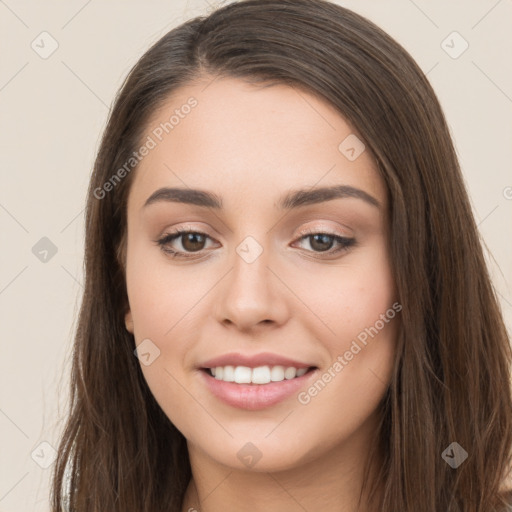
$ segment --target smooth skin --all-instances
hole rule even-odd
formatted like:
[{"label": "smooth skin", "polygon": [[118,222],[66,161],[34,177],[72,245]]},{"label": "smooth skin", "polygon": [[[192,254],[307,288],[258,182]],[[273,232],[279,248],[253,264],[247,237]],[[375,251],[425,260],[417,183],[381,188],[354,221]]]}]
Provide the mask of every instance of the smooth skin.
[{"label": "smooth skin", "polygon": [[[209,393],[197,366],[208,359],[230,352],[249,354],[272,352],[317,366],[319,378],[366,328],[371,327],[397,300],[389,255],[388,200],[385,186],[368,149],[352,162],[337,147],[353,130],[332,105],[300,88],[283,85],[261,88],[235,78],[208,78],[177,90],[149,121],[144,139],[193,96],[199,103],[145,156],[136,171],[129,195],[126,276],[130,310],[126,315],[126,328],[134,334],[136,345],[149,338],[161,353],[150,365],[140,364],[146,381],[163,411],[187,439],[193,475],[181,510],[220,511],[355,511],[363,476],[363,467],[378,418],[375,410],[390,382],[400,315],[388,322],[308,404],[300,403],[296,394],[271,407],[251,412],[228,405]],[[380,203],[378,207],[356,197],[339,198],[286,210],[277,209],[278,200],[292,189],[345,185],[364,190]],[[146,199],[163,186],[207,190],[222,199],[222,210],[162,200],[144,206]],[[191,257],[174,258],[155,242],[178,228],[207,234],[195,242],[184,235],[166,246]],[[250,235],[264,251],[250,264],[235,249]],[[304,230],[356,239],[356,244],[336,253],[339,243],[331,236],[322,244],[300,231]],[[250,441],[262,455],[253,467],[246,466],[236,454]],[[379,465],[382,453],[372,461]],[[315,383],[310,379],[304,391]]]}]

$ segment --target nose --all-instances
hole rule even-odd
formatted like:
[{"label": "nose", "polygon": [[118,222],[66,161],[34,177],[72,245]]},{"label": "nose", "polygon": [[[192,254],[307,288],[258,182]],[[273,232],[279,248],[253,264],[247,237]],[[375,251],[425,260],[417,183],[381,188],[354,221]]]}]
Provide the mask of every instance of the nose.
[{"label": "nose", "polygon": [[215,313],[217,320],[227,327],[232,326],[241,331],[249,331],[257,329],[277,327],[285,323],[289,312],[287,305],[286,288],[282,281],[277,276],[277,272],[269,266],[272,262],[267,250],[251,237],[247,237],[237,248],[233,256],[231,269],[221,284],[215,305]]}]

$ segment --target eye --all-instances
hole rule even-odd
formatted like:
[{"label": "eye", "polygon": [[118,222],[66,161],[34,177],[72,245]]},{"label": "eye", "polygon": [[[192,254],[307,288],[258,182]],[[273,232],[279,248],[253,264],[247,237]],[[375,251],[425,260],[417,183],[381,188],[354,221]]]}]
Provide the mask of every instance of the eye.
[{"label": "eye", "polygon": [[[188,229],[177,229],[172,233],[166,234],[156,242],[166,254],[168,254],[174,258],[189,258],[196,257],[195,253],[199,253],[204,250],[206,241],[212,239],[205,233]],[[349,238],[333,233],[314,231],[316,230],[303,230],[299,241],[308,240],[311,248],[308,252],[320,253],[324,253],[331,256],[347,250],[356,244],[355,238]],[[172,248],[171,244],[179,239],[181,248]]]},{"label": "eye", "polygon": [[312,250],[308,252],[325,253],[329,255],[334,255],[347,250],[356,244],[356,239],[346,237],[333,233],[321,232],[314,230],[304,230],[300,232],[303,236],[298,240],[307,240]]},{"label": "eye", "polygon": [[[194,257],[188,253],[193,253],[203,251],[206,240],[211,238],[207,234],[200,232],[187,229],[178,229],[171,233],[167,234],[156,241],[163,251],[175,258],[183,258]],[[180,239],[181,248],[176,250],[170,247],[171,243]]]}]

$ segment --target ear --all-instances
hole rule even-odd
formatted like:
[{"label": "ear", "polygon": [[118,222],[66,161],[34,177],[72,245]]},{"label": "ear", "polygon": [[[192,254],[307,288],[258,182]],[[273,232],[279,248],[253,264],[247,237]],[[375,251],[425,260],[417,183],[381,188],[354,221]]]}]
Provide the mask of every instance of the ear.
[{"label": "ear", "polygon": [[131,333],[132,335],[134,332],[134,326],[132,317],[131,310],[127,310],[129,311],[125,314],[125,324],[127,331]]}]

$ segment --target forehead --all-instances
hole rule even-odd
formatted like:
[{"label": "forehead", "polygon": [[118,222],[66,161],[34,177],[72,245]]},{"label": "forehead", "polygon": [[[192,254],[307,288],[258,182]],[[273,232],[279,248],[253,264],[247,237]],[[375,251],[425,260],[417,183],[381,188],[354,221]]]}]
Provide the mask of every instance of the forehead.
[{"label": "forehead", "polygon": [[[274,204],[283,191],[306,187],[342,184],[361,188],[378,199],[384,205],[386,201],[385,187],[368,150],[357,156],[362,147],[355,132],[335,108],[322,99],[303,89],[280,84],[267,87],[256,86],[234,78],[212,79],[182,87],[173,93],[153,115],[147,124],[143,142],[151,140],[152,149],[141,160],[136,170],[129,201],[133,207],[141,207],[148,196],[160,187],[173,186],[208,189],[222,196],[224,205],[252,201],[253,206]],[[353,159],[354,151],[345,153],[355,147],[357,159]]]}]

